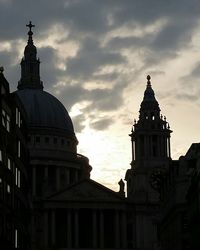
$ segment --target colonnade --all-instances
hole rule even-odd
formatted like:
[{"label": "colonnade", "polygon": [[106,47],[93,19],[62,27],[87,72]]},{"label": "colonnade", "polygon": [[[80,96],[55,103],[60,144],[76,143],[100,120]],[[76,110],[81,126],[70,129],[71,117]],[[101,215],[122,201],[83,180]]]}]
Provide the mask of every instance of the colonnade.
[{"label": "colonnade", "polygon": [[[80,213],[81,209],[63,209],[66,215],[65,217],[66,219],[65,229],[62,233],[62,237],[66,237],[65,246],[60,246],[63,248],[69,249],[74,248],[74,249],[78,248],[89,247],[99,249],[109,248],[107,244],[108,237],[113,248],[126,248],[127,240],[127,219],[126,212],[122,210],[113,209],[112,212],[113,214],[111,220],[107,220],[108,217],[104,216],[107,210],[101,209],[88,209],[90,216],[91,224],[92,229],[88,227],[90,227],[90,223],[81,225],[81,215]],[[45,247],[51,247],[53,246],[60,247],[59,241],[56,236],[58,231],[56,227],[59,226],[56,221],[61,209],[52,209],[44,211],[44,231]],[[83,246],[81,240],[81,234],[85,234],[85,232],[91,232],[91,235],[89,234],[86,236],[91,238],[91,245]],[[110,223],[112,226],[112,231],[107,232],[106,228]],[[64,224],[64,217],[63,222]]]},{"label": "colonnade", "polygon": [[[170,141],[170,137],[165,136],[165,135],[156,134],[154,135],[149,135],[151,136],[144,135],[143,138],[143,142],[141,142],[141,138],[133,139],[132,137],[132,161],[134,161],[139,158],[143,158],[146,159],[154,157],[171,157]],[[153,142],[153,136],[156,136],[156,142]],[[154,146],[155,148],[154,150],[153,148]],[[140,153],[143,152],[142,154]],[[137,139],[137,143],[136,141]]]}]

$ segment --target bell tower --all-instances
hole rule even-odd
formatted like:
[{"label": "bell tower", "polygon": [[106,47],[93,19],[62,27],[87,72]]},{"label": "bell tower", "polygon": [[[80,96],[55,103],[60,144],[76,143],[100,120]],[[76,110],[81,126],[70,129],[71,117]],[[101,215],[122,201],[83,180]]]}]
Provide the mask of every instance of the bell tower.
[{"label": "bell tower", "polygon": [[147,79],[147,84],[143,100],[141,103],[139,113],[139,117],[138,121],[134,120],[134,124],[130,133],[132,148],[132,156],[131,169],[128,170],[126,174],[127,186],[127,190],[128,198],[132,198],[137,199],[137,196],[140,200],[144,194],[145,200],[154,201],[156,200],[156,194],[155,189],[159,189],[159,185],[158,181],[154,180],[152,176],[158,175],[160,171],[164,171],[166,170],[171,159],[170,148],[170,136],[171,132],[169,124],[166,120],[165,116],[163,117],[160,112],[160,108],[155,96],[151,83],[151,78],[148,74]]},{"label": "bell tower", "polygon": [[135,120],[130,134],[132,147],[132,155],[131,168],[127,170],[125,179],[127,182],[127,197],[134,207],[134,219],[132,222],[135,228],[134,249],[149,250],[157,249],[158,241],[157,225],[159,218],[160,190],[160,186],[162,179],[161,177],[169,167],[171,161],[170,148],[170,136],[171,132],[169,124],[166,120],[166,117],[161,116],[159,105],[156,99],[151,83],[151,78],[148,74],[147,79],[147,84],[143,99],[140,106],[138,122]]}]

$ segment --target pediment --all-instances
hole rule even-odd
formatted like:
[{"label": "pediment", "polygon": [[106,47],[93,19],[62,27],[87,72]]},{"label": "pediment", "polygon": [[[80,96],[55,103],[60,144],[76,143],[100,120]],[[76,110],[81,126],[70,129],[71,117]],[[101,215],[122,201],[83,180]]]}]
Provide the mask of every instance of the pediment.
[{"label": "pediment", "polygon": [[120,201],[123,199],[118,193],[113,191],[102,185],[92,180],[84,180],[80,182],[70,186],[64,190],[53,195],[48,198],[48,200],[61,201],[110,201],[114,202],[115,201]]}]

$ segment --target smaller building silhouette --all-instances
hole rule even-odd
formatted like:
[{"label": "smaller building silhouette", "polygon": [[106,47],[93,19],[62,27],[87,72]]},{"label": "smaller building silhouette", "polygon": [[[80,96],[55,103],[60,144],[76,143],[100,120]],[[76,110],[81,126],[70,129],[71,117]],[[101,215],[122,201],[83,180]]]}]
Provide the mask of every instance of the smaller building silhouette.
[{"label": "smaller building silhouette", "polygon": [[21,246],[21,249],[26,249],[30,248],[30,231],[28,230],[30,226],[30,212],[31,214],[30,205],[30,188],[29,184],[30,178],[28,171],[28,153],[26,137],[27,139],[26,113],[18,97],[11,93],[10,94],[9,85],[3,74],[3,67],[0,70],[0,243],[1,249],[17,249]]}]

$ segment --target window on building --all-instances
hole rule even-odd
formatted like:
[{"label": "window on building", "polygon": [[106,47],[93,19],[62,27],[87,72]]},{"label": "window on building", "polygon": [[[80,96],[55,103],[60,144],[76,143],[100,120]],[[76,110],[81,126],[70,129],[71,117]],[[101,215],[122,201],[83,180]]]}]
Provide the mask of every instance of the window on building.
[{"label": "window on building", "polygon": [[0,150],[0,161],[2,161],[2,150]]},{"label": "window on building", "polygon": [[9,133],[10,131],[10,116],[7,115],[7,122],[6,120],[7,123],[6,128]]},{"label": "window on building", "polygon": [[19,169],[15,168],[15,184],[19,189],[21,186],[21,173]]},{"label": "window on building", "polygon": [[15,185],[19,186],[18,185],[18,170],[19,169],[15,168]]},{"label": "window on building", "polygon": [[54,138],[53,142],[54,140],[54,144],[57,144],[57,138]]},{"label": "window on building", "polygon": [[15,229],[15,247],[17,250],[18,246],[18,231],[19,230]]},{"label": "window on building", "polygon": [[21,122],[21,115],[19,110],[16,106],[16,123],[20,128]]},{"label": "window on building", "polygon": [[11,161],[9,157],[7,161],[7,166],[10,171],[11,169]]},{"label": "window on building", "polygon": [[17,154],[20,159],[21,156],[21,143],[18,139],[17,152]]},{"label": "window on building", "polygon": [[2,125],[5,127],[8,132],[10,132],[10,117],[4,109],[2,109]]},{"label": "window on building", "polygon": [[7,193],[11,193],[11,189],[9,184],[7,184]]},{"label": "window on building", "polygon": [[17,184],[18,188],[20,188],[21,184],[21,174],[19,169],[18,172],[18,186]]},{"label": "window on building", "polygon": [[2,109],[2,124],[5,128],[6,124],[6,114],[5,110]]}]

